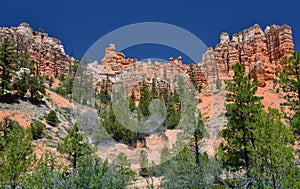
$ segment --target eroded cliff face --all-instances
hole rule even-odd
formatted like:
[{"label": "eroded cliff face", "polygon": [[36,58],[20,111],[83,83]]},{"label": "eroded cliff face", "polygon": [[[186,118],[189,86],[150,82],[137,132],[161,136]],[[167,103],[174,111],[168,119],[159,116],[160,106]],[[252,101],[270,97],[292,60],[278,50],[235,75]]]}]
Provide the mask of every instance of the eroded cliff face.
[{"label": "eroded cliff face", "polygon": [[136,97],[136,101],[138,101],[140,97],[140,87],[141,89],[143,78],[150,87],[155,78],[157,88],[162,94],[166,88],[171,88],[176,76],[181,75],[185,75],[189,68],[190,67],[182,63],[182,56],[175,59],[172,57],[169,58],[169,61],[163,62],[154,61],[150,59],[146,61],[139,61],[134,58],[126,58],[124,54],[120,52],[116,52],[115,44],[110,44],[108,48],[105,49],[105,54],[102,60],[102,64],[98,64],[98,62],[94,62],[88,65],[88,70],[93,76],[96,80],[96,86],[99,90],[103,90],[106,86],[106,81],[108,77],[108,90],[112,91],[113,84],[117,82],[121,82],[127,86],[128,86],[129,95],[133,89]]},{"label": "eroded cliff face", "polygon": [[72,63],[75,60],[69,56],[65,53],[64,48],[60,41],[56,38],[50,37],[45,33],[35,31],[26,23],[22,23],[17,27],[9,27],[11,28],[4,27],[0,28],[0,44],[5,36],[16,43],[16,51],[20,53],[24,52],[26,48],[27,49],[31,59],[35,62],[35,72],[49,77],[59,77],[65,75],[67,75]]},{"label": "eroded cliff face", "polygon": [[203,61],[198,64],[202,69],[206,70],[208,75],[212,75],[212,71],[208,69],[213,61],[208,57],[213,57],[217,64],[216,68],[219,72],[219,76],[224,79],[229,79],[233,77],[232,65],[237,62],[242,63],[246,68],[246,72],[251,74],[254,79],[258,81],[258,85],[263,88],[266,84],[266,81],[271,80],[275,77],[275,70],[281,71],[283,65],[282,60],[284,57],[288,57],[292,55],[294,51],[294,46],[291,27],[287,25],[280,26],[276,25],[269,26],[263,31],[257,23],[256,25],[236,34],[234,34],[230,40],[228,33],[223,32],[220,36],[220,43],[216,45],[215,49],[210,48],[203,56]]},{"label": "eroded cliff face", "polygon": [[[250,72],[252,77],[257,80],[260,87],[266,86],[266,81],[274,79],[275,75],[275,70],[281,71],[283,66],[282,59],[291,55],[294,51],[294,46],[291,27],[287,25],[280,26],[276,25],[269,26],[263,31],[257,24],[236,34],[232,35],[231,40],[227,32],[220,33],[220,43],[214,48],[209,48],[203,56],[203,61],[194,66],[195,74],[195,78],[199,84],[206,86],[211,82],[217,79],[231,79],[233,75],[232,65],[237,62],[241,62],[246,68],[246,73]],[[65,53],[64,48],[59,40],[48,36],[48,34],[34,31],[27,23],[22,23],[17,27],[5,28],[0,28],[0,40],[4,37],[8,37],[16,43],[16,50],[21,52],[27,48],[32,60],[34,60],[36,73],[52,77],[59,77],[67,74],[74,59],[69,56]],[[148,81],[152,81],[156,73],[166,72],[172,76],[172,71],[156,62],[150,66],[151,62],[150,60],[145,64],[143,64],[135,58],[126,58],[124,54],[116,51],[115,47],[112,43],[105,51],[105,55],[102,60],[102,68],[97,71],[102,76],[110,76],[113,81],[115,77],[125,71],[136,69],[138,73],[145,74]],[[189,72],[189,67],[183,64],[181,56],[176,59],[170,57],[169,61],[165,63],[177,66],[181,72]],[[146,71],[147,68],[153,71]]]},{"label": "eroded cliff face", "polygon": [[[258,24],[233,35],[231,39],[228,33],[222,32],[220,36],[220,43],[214,48],[208,48],[207,52],[203,54],[202,62],[197,63],[194,67],[196,81],[205,88],[210,83],[220,79],[231,80],[233,75],[232,65],[237,62],[242,63],[246,68],[246,73],[250,73],[253,78],[258,81],[259,87],[265,87],[268,80],[273,80],[275,77],[275,71],[281,71],[283,65],[282,58],[291,56],[294,51],[294,46],[291,27],[287,25],[280,26],[276,25],[269,26],[263,31]],[[177,73],[169,70],[163,65],[156,62],[152,65],[150,60],[144,64],[135,59],[126,58],[124,54],[120,52],[116,52],[115,45],[111,44],[105,51],[105,55],[102,61],[102,66],[100,75],[104,76],[106,75],[111,77],[113,83],[117,75],[123,72],[129,72],[135,69],[138,73],[147,76],[145,77],[150,83],[157,73],[166,72],[171,76]],[[175,65],[179,68],[180,72],[189,72],[189,66],[182,63],[182,57],[175,59],[171,57],[165,65]]]}]

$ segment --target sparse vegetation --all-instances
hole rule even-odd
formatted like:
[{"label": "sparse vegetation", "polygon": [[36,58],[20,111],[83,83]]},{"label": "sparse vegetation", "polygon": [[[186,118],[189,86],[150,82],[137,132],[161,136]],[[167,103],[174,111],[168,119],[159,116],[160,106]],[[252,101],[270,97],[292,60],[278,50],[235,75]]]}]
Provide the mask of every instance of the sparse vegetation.
[{"label": "sparse vegetation", "polygon": [[42,138],[46,136],[44,135],[45,125],[43,123],[35,121],[36,122],[32,122],[30,125],[29,130],[31,133],[33,140],[37,140]]},{"label": "sparse vegetation", "polygon": [[[294,149],[295,142],[300,133],[300,53],[296,52],[282,61],[283,71],[277,74],[278,78],[273,80],[273,88],[270,93],[283,96],[285,101],[280,107],[281,111],[271,108],[266,111],[263,106],[261,97],[257,96],[258,82],[253,79],[250,74],[245,75],[246,69],[242,64],[238,63],[231,65],[234,73],[232,80],[226,82],[226,112],[213,112],[217,118],[225,116],[228,121],[221,132],[220,144],[216,156],[211,158],[207,153],[201,151],[202,145],[208,135],[202,113],[197,111],[198,102],[191,98],[184,105],[181,101],[182,94],[186,94],[182,81],[178,79],[177,88],[167,87],[161,88],[155,78],[150,85],[148,78],[140,83],[140,96],[135,96],[136,88],[132,89],[125,103],[129,110],[128,115],[124,108],[121,112],[126,119],[131,115],[138,121],[133,123],[136,128],[144,130],[154,113],[163,114],[162,125],[154,131],[148,132],[140,132],[123,126],[116,113],[111,102],[115,97],[111,95],[110,87],[111,81],[108,76],[101,91],[96,90],[88,84],[94,83],[91,73],[83,77],[87,67],[79,65],[80,59],[73,62],[67,75],[55,73],[55,77],[45,77],[39,74],[30,58],[26,45],[18,35],[16,42],[4,37],[0,47],[0,97],[2,110],[10,116],[0,121],[0,188],[126,188],[135,178],[137,174],[147,181],[147,188],[154,188],[153,177],[161,177],[160,187],[165,188],[244,188],[248,189],[265,188],[300,188],[299,152]],[[166,147],[161,151],[161,163],[157,165],[150,161],[146,149],[139,150],[141,156],[135,158],[141,167],[136,173],[131,170],[131,161],[124,153],[120,153],[112,163],[95,156],[96,146],[102,142],[112,138],[130,150],[139,145],[146,147],[146,137],[154,133],[166,137],[165,130],[184,129],[190,125],[185,125],[185,120],[189,120],[194,130],[182,139],[178,133],[178,139],[171,149]],[[86,106],[96,106],[100,118],[96,125],[90,124],[82,132],[80,121],[73,125],[72,108],[56,106],[49,96],[44,97],[46,92],[46,86],[59,95],[69,99],[73,96],[74,101]],[[196,90],[192,90],[193,94],[202,91],[196,77],[198,67],[191,63],[188,73],[192,84]],[[151,101],[160,99],[165,108],[164,112],[151,112]],[[35,151],[43,141],[52,151],[47,152],[37,159]],[[35,110],[29,118],[19,110],[27,109],[23,104],[35,106]],[[217,66],[213,71],[216,88],[222,88]],[[35,102],[45,102],[41,109],[36,109]],[[220,90],[206,94],[206,98],[212,95],[220,94]],[[21,104],[12,111],[10,103]],[[214,107],[220,106],[223,102],[211,102]],[[210,104],[204,107],[205,115],[209,112]],[[26,122],[26,126],[31,122],[29,127],[20,127],[21,122]],[[181,110],[189,110],[187,115],[181,115]],[[89,97],[96,95],[96,103]],[[74,75],[78,67],[78,75]],[[21,120],[19,124],[14,118]],[[87,138],[86,134],[90,134],[91,138]],[[165,77],[168,72],[164,70]],[[270,104],[276,106],[276,102]],[[87,116],[86,121],[91,118]]]},{"label": "sparse vegetation", "polygon": [[60,121],[59,120],[57,116],[55,111],[53,110],[51,110],[45,118],[46,122],[50,125],[53,126],[57,126]]}]

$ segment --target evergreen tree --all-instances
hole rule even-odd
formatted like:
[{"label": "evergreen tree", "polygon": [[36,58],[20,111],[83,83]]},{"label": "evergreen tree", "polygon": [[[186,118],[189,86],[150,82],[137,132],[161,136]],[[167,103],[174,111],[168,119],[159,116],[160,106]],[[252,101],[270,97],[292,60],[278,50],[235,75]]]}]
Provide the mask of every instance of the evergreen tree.
[{"label": "evergreen tree", "polygon": [[177,90],[173,90],[175,91],[169,95],[165,100],[166,108],[166,117],[164,125],[169,129],[174,129],[178,126],[180,119],[181,105],[179,96],[177,92]]},{"label": "evergreen tree", "polygon": [[18,66],[18,70],[20,68],[26,68],[30,69],[31,73],[35,72],[34,71],[34,61],[30,59],[30,54],[29,54],[26,46],[24,46],[22,52],[23,53],[17,53],[18,62],[19,62]]},{"label": "evergreen tree", "polygon": [[44,78],[40,75],[36,76],[30,76],[29,79],[29,89],[31,96],[32,99],[36,99],[38,100],[43,98],[43,96],[45,93],[44,79],[42,79]]},{"label": "evergreen tree", "polygon": [[31,99],[38,100],[42,98],[45,93],[44,78],[40,75],[35,76],[31,74],[30,73],[34,73],[34,70],[33,61],[29,59],[29,56],[27,52],[23,53],[25,54],[19,54],[18,56],[20,64],[19,68],[20,67],[29,69],[29,73],[26,71],[21,72],[21,73],[18,77],[14,77],[13,88],[17,90],[18,94],[20,97],[24,97],[27,91],[29,90],[31,94]]},{"label": "evergreen tree", "polygon": [[[207,154],[199,154],[200,166],[198,166],[194,160],[193,155],[191,151],[188,147],[184,147],[178,154],[176,150],[175,151],[177,144],[171,149],[170,148],[169,152],[164,148],[164,154],[168,157],[161,156],[162,161],[165,158],[170,160],[166,161],[164,160],[159,166],[160,171],[163,177],[159,187],[166,188],[215,188],[213,186],[217,179],[219,174],[220,174],[221,170],[219,163],[213,159],[208,158]],[[176,153],[173,158],[169,159],[170,154],[173,154]]]},{"label": "evergreen tree", "polygon": [[156,87],[156,79],[152,79],[151,90],[151,97],[152,99],[156,99],[158,97],[158,93]]},{"label": "evergreen tree", "polygon": [[284,65],[283,70],[281,73],[277,73],[280,79],[279,82],[283,91],[283,92],[287,93],[284,97],[288,100],[288,104],[293,110],[298,109],[299,109],[300,91],[300,52],[295,52],[292,56],[287,59],[284,60],[285,66]]},{"label": "evergreen tree", "polygon": [[143,80],[142,85],[140,92],[140,98],[139,107],[140,113],[144,116],[148,117],[150,114],[149,110],[149,106],[151,99],[151,94],[150,94],[148,86],[145,80]]},{"label": "evergreen tree", "polygon": [[[191,82],[196,90],[199,92],[200,92],[202,88],[201,85],[198,84],[196,80],[196,70],[197,69],[196,64],[195,66],[192,62],[189,66],[189,72],[188,72]],[[194,68],[196,67],[196,69]]]},{"label": "evergreen tree", "polygon": [[13,88],[18,90],[17,91],[17,92],[20,97],[24,97],[29,88],[29,78],[28,73],[27,75],[24,71],[24,73],[20,73],[22,74],[18,77],[16,77],[13,84]]},{"label": "evergreen tree", "polygon": [[295,52],[292,56],[283,60],[285,64],[281,73],[277,73],[277,76],[279,76],[280,80],[279,79],[280,86],[285,95],[284,97],[287,101],[285,105],[287,105],[294,113],[290,115],[286,115],[287,117],[290,122],[293,129],[296,133],[300,133],[300,125],[295,123],[298,123],[300,119],[300,52]]},{"label": "evergreen tree", "polygon": [[141,168],[140,169],[140,170],[139,174],[144,177],[148,176],[149,174],[149,163],[148,156],[146,152],[142,151],[140,155],[139,162]]},{"label": "evergreen tree", "polygon": [[25,188],[57,188],[61,189],[66,188],[101,188],[105,189],[114,188],[126,188],[127,185],[131,183],[135,176],[135,172],[131,171],[119,169],[119,166],[110,165],[107,160],[103,162],[100,158],[89,155],[87,155],[78,160],[78,165],[76,171],[70,172],[67,167],[62,164],[57,164],[57,160],[55,156],[49,153],[47,153],[39,160],[34,168],[33,173],[26,179]]},{"label": "evergreen tree", "polygon": [[117,157],[117,160],[116,158],[115,163],[121,167],[123,169],[125,169],[130,168],[131,164],[131,162],[128,158],[125,153],[121,152]]},{"label": "evergreen tree", "polygon": [[77,163],[82,156],[88,155],[92,153],[93,152],[93,148],[92,147],[87,140],[87,139],[82,131],[80,131],[80,127],[79,123],[75,123],[73,127],[69,132],[68,130],[68,135],[64,138],[63,142],[60,146],[59,150],[63,153],[64,153],[68,154],[68,158],[72,163],[74,169],[78,168],[77,167]]},{"label": "evergreen tree", "polygon": [[4,38],[4,39],[0,48],[0,78],[1,82],[0,95],[1,97],[4,93],[5,88],[6,89],[8,90],[12,88],[12,84],[11,81],[13,74],[16,70],[17,59],[15,58],[17,57],[15,51],[14,46],[8,38]]},{"label": "evergreen tree", "polygon": [[251,124],[256,126],[253,133],[255,140],[255,146],[250,148],[252,152],[251,158],[252,162],[250,167],[250,171],[254,178],[254,185],[258,188],[284,188],[283,186],[289,183],[294,182],[294,186],[296,185],[300,186],[300,181],[295,182],[291,180],[287,175],[291,174],[293,170],[293,165],[295,160],[293,147],[294,139],[293,135],[290,129],[281,122],[281,118],[280,114],[278,110],[269,108],[268,113],[262,112],[258,115],[260,119],[256,122]]},{"label": "evergreen tree", "polygon": [[70,174],[66,171],[66,168],[63,168],[64,164],[56,164],[57,162],[55,155],[49,152],[46,152],[45,154],[41,156],[41,158],[37,160],[30,175],[27,176],[26,181],[24,185],[24,188],[63,188],[66,182],[65,178],[66,179],[70,177],[65,177],[66,173]]},{"label": "evergreen tree", "polygon": [[134,111],[136,107],[135,100],[135,96],[134,89],[132,89],[131,95],[129,99],[129,108],[132,113]]},{"label": "evergreen tree", "polygon": [[112,107],[110,105],[108,112],[105,112],[101,123],[107,132],[107,133],[111,135],[111,137],[115,139],[116,141],[121,142],[127,144],[131,144],[137,141],[138,137],[137,138],[137,133],[122,126],[118,121],[115,115],[114,114]]},{"label": "evergreen tree", "polygon": [[111,97],[108,90],[108,85],[109,79],[108,77],[105,81],[104,85],[104,89],[100,91],[99,96],[99,100],[100,98],[101,103],[108,105],[109,105],[111,101]]},{"label": "evergreen tree", "polygon": [[191,81],[195,88],[197,87],[197,84],[195,78],[195,72],[194,65],[192,62],[189,66],[189,76]]},{"label": "evergreen tree", "polygon": [[43,123],[39,122],[32,122],[30,125],[29,130],[31,133],[33,140],[37,140],[43,138],[44,136],[45,125]]},{"label": "evergreen tree", "polygon": [[165,124],[166,128],[171,129],[175,129],[177,126],[179,122],[180,118],[180,111],[177,111],[175,104],[172,100],[170,100],[166,102],[167,105],[166,109],[167,113],[166,115]]},{"label": "evergreen tree", "polygon": [[50,89],[53,85],[54,81],[53,77],[50,77],[49,82],[49,87]]},{"label": "evergreen tree", "polygon": [[31,144],[31,135],[16,122],[6,118],[4,121],[0,123],[0,130],[4,133],[0,138],[0,188],[19,188],[24,182],[27,170],[27,169],[31,167],[33,158],[33,148]]},{"label": "evergreen tree", "polygon": [[230,166],[239,169],[240,167],[246,171],[246,175],[249,175],[249,169],[251,162],[251,152],[249,149],[255,146],[255,139],[253,133],[255,125],[251,123],[257,123],[258,119],[258,115],[262,110],[262,106],[260,101],[261,97],[254,96],[257,90],[257,82],[251,82],[249,74],[245,76],[245,67],[239,63],[233,65],[234,74],[233,81],[227,83],[227,87],[226,102],[227,100],[226,108],[227,112],[226,114],[228,122],[224,129],[220,132],[225,141],[221,143],[219,147],[218,158],[222,161],[224,166]]},{"label": "evergreen tree", "polygon": [[208,135],[207,131],[206,131],[205,127],[200,110],[199,109],[198,118],[198,122],[195,128],[195,130],[193,136],[193,142],[195,153],[195,162],[199,167],[200,165],[200,148],[199,143],[202,139]]},{"label": "evergreen tree", "polygon": [[58,126],[56,125],[60,122],[57,116],[55,111],[53,110],[51,110],[45,118],[47,123],[52,126]]},{"label": "evergreen tree", "polygon": [[71,179],[66,180],[67,186],[63,188],[101,188],[105,189],[116,188],[126,188],[127,185],[130,184],[135,175],[135,172],[120,169],[116,166],[110,165],[107,160],[103,161],[100,158],[91,156],[92,155],[88,155],[80,159],[78,165],[77,172],[72,174]]},{"label": "evergreen tree", "polygon": [[295,133],[300,134],[300,110],[297,110],[295,114],[293,116],[290,125],[291,123],[292,128]]}]

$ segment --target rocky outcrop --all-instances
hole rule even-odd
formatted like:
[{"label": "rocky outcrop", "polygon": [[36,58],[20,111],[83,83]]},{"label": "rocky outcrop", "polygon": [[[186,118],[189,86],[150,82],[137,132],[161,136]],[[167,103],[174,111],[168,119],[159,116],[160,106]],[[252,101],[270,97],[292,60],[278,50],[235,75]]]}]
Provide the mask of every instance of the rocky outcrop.
[{"label": "rocky outcrop", "polygon": [[37,73],[51,77],[59,77],[67,74],[70,69],[72,63],[74,59],[70,57],[65,53],[64,48],[60,41],[56,38],[50,37],[45,33],[35,31],[26,23],[22,23],[17,27],[13,27],[9,28],[5,27],[0,28],[0,44],[3,38],[7,37],[11,40],[16,43],[16,49],[17,53],[23,53],[26,49],[29,53],[30,57],[35,63],[35,75]]},{"label": "rocky outcrop", "polygon": [[[294,51],[294,45],[292,35],[291,27],[287,25],[280,26],[276,25],[269,26],[263,31],[257,23],[256,25],[236,34],[233,34],[231,41],[228,34],[224,32],[220,34],[220,43],[216,45],[215,49],[210,49],[205,53],[211,55],[214,57],[217,64],[216,69],[219,69],[219,76],[225,79],[229,79],[233,77],[232,65],[237,62],[242,63],[246,68],[247,73],[251,72],[252,77],[257,80],[260,87],[265,87],[265,81],[272,80],[275,76],[275,70],[282,70],[282,59],[291,55]],[[209,56],[204,56],[203,61],[197,65],[204,67],[203,65],[211,63],[211,58],[206,58]],[[214,73],[210,71],[206,72],[210,75]]]},{"label": "rocky outcrop", "polygon": [[102,63],[104,70],[103,72],[110,73],[114,75],[120,73],[130,65],[133,63],[134,63],[138,60],[136,59],[132,59],[128,58],[126,59],[124,54],[120,52],[116,52],[116,49],[114,44],[110,44],[108,48],[106,48],[104,58],[103,56]]},{"label": "rocky outcrop", "polygon": [[[266,27],[265,32],[257,24],[234,35],[230,38],[228,33],[222,32],[220,36],[220,43],[214,48],[209,48],[203,55],[202,61],[193,66],[195,78],[196,82],[204,87],[211,83],[220,79],[231,80],[233,75],[232,65],[237,62],[242,63],[246,68],[246,73],[250,73],[253,78],[258,81],[259,87],[265,87],[268,80],[274,79],[275,75],[275,70],[279,71],[282,70],[282,59],[291,55],[294,51],[294,46],[291,28],[287,25],[280,26],[274,25]],[[105,81],[109,76],[109,86],[111,90],[113,84],[119,80],[123,80],[128,86],[132,86],[139,100],[139,89],[141,85],[141,81],[137,78],[133,77],[124,77],[133,73],[143,77],[150,87],[154,77],[158,83],[157,86],[165,87],[172,82],[178,73],[185,74],[190,71],[190,67],[182,63],[182,56],[175,59],[171,56],[168,62],[156,62],[152,63],[150,59],[146,62],[141,62],[136,59],[126,58],[122,52],[116,52],[115,44],[110,44],[105,51],[105,55],[102,60],[102,65],[98,65],[98,63],[90,64],[89,67],[93,72],[95,76],[99,78],[98,83],[100,90],[104,88]]]},{"label": "rocky outcrop", "polygon": [[175,78],[178,74],[183,75],[188,71],[189,67],[182,63],[182,57],[179,56],[177,59],[170,57],[168,62],[161,62],[153,61],[149,59],[145,62],[130,58],[126,58],[124,54],[120,52],[116,52],[115,44],[110,44],[108,48],[105,49],[105,54],[102,60],[102,65],[98,64],[98,62],[94,62],[88,65],[88,69],[92,74],[94,78],[97,78],[96,85],[102,91],[106,86],[106,81],[108,77],[108,87],[109,91],[112,91],[112,87],[114,83],[122,81],[124,83],[128,86],[128,91],[134,90],[135,92],[137,102],[140,96],[139,92],[141,87],[142,82],[143,78],[150,87],[153,80],[155,78],[157,89],[162,92],[165,89],[171,87],[171,83],[174,83]]}]

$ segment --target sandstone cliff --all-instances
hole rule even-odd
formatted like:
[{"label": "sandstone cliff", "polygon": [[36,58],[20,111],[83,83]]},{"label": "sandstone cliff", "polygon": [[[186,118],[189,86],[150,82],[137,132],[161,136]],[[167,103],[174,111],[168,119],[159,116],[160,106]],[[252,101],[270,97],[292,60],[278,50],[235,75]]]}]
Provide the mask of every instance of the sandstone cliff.
[{"label": "sandstone cliff", "polygon": [[99,89],[102,90],[105,88],[105,83],[108,77],[108,87],[109,91],[112,91],[113,84],[117,82],[121,82],[127,85],[129,93],[133,89],[135,92],[137,102],[140,96],[139,92],[141,87],[142,82],[143,78],[150,87],[153,79],[156,79],[156,85],[159,91],[163,92],[163,90],[167,88],[171,88],[175,78],[178,74],[183,75],[188,71],[188,66],[182,63],[182,57],[179,56],[177,59],[170,57],[169,61],[163,62],[153,61],[149,59],[145,62],[130,58],[126,58],[124,54],[120,52],[116,52],[115,44],[110,44],[108,48],[106,48],[104,56],[102,60],[102,64],[98,64],[98,62],[95,62],[88,65],[88,69],[93,76],[96,80],[96,84]]},{"label": "sandstone cliff", "polygon": [[[203,57],[203,61],[198,64],[201,67],[206,64],[211,65],[212,60],[208,57],[213,57],[217,63],[217,67],[220,77],[225,79],[229,79],[234,75],[231,67],[234,63],[239,62],[243,64],[246,68],[246,72],[251,74],[254,79],[258,81],[258,85],[263,88],[266,84],[266,81],[271,80],[275,77],[275,70],[279,71],[282,70],[282,59],[291,55],[294,51],[294,46],[291,27],[287,25],[279,26],[277,25],[267,26],[264,31],[257,24],[236,34],[234,34],[230,40],[228,33],[223,32],[220,36],[220,43],[216,45],[215,49],[210,48]],[[206,68],[202,68],[207,72],[208,75],[212,75],[212,71]]]},{"label": "sandstone cliff", "polygon": [[59,77],[63,75],[67,75],[68,72],[74,59],[69,56],[65,53],[64,48],[60,41],[56,38],[50,37],[45,33],[35,31],[26,23],[22,23],[17,27],[9,27],[11,28],[3,27],[0,28],[0,43],[2,42],[2,38],[7,37],[11,40],[15,42],[16,46],[16,52],[22,52],[27,49],[29,53],[31,58],[35,63],[35,72],[44,75],[51,77]]},{"label": "sandstone cliff", "polygon": [[[214,48],[208,48],[207,52],[203,54],[203,60],[194,66],[195,76],[196,81],[205,88],[210,83],[220,79],[230,80],[233,76],[232,65],[237,62],[242,63],[246,68],[246,73],[250,72],[252,77],[258,81],[259,87],[266,87],[266,81],[275,79],[275,70],[282,71],[282,59],[291,55],[294,51],[294,46],[291,27],[287,25],[279,26],[277,25],[267,26],[264,32],[257,24],[234,35],[230,38],[228,33],[222,32],[220,36],[220,43]],[[99,83],[100,89],[104,87],[103,83],[108,75],[110,78],[110,87],[116,81],[117,77],[133,71],[138,74],[144,75],[145,80],[151,83],[152,79],[165,74],[172,79],[175,74],[182,73],[189,73],[189,66],[182,63],[182,57],[175,59],[170,57],[169,61],[164,64],[159,64],[162,62],[155,62],[153,65],[150,59],[148,62],[141,62],[136,59],[126,58],[124,53],[116,52],[115,44],[110,44],[105,51],[105,56],[103,57],[101,66],[96,63],[92,65],[96,71],[96,75],[100,75]],[[176,65],[176,69],[169,69],[168,65]],[[137,94],[140,84],[134,84]]]}]

